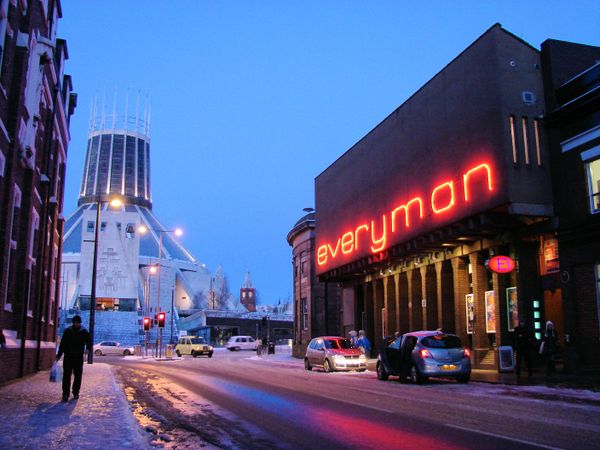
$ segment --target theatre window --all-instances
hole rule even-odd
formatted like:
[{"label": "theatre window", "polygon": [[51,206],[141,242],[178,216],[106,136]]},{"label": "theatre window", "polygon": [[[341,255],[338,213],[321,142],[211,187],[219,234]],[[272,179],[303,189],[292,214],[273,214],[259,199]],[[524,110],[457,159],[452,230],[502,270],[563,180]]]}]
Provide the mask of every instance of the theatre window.
[{"label": "theatre window", "polygon": [[586,169],[588,180],[588,185],[590,200],[590,206],[592,214],[600,213],[600,158],[590,161],[586,163]]}]

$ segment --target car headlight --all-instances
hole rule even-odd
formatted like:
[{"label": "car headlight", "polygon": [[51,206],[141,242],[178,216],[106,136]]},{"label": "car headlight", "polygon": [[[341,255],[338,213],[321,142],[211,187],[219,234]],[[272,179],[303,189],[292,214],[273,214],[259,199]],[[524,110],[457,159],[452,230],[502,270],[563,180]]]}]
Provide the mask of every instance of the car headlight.
[{"label": "car headlight", "polygon": [[359,357],[359,359],[365,360],[367,359],[365,354],[360,354]]},{"label": "car headlight", "polygon": [[332,358],[337,359],[343,359],[345,358],[344,355],[336,355],[338,354],[332,356],[334,357]]}]

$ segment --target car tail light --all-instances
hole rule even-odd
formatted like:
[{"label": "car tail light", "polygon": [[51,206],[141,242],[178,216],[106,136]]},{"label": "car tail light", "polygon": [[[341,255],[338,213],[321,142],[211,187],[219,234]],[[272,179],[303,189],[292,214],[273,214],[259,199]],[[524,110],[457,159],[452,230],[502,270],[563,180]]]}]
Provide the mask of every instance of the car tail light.
[{"label": "car tail light", "polygon": [[431,356],[430,352],[426,349],[421,349],[419,353],[422,358],[431,358]]},{"label": "car tail light", "polygon": [[469,349],[465,348],[464,351],[464,356],[466,357],[470,357],[471,355],[471,351]]}]

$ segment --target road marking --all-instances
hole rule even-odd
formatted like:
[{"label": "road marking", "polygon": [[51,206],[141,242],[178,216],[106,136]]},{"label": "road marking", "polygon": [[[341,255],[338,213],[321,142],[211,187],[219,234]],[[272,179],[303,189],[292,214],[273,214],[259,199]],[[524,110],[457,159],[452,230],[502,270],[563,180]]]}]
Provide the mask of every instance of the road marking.
[{"label": "road marking", "polygon": [[499,434],[484,431],[461,426],[457,425],[449,424],[445,424],[445,426],[451,428],[489,436],[523,444],[533,446],[538,448],[542,448],[552,450],[561,450],[561,448],[559,447],[550,446],[526,440],[511,437]]}]

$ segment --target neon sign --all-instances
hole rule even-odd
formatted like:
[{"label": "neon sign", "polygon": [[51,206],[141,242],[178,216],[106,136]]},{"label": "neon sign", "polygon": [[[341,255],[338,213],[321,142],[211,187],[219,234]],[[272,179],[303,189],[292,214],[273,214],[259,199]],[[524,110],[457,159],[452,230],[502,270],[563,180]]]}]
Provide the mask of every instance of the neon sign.
[{"label": "neon sign", "polygon": [[459,203],[468,204],[474,200],[477,187],[481,191],[489,192],[494,191],[493,171],[491,165],[486,163],[482,163],[468,169],[459,180],[447,180],[434,187],[427,203],[422,196],[414,196],[404,203],[396,205],[390,210],[380,216],[355,226],[341,234],[336,241],[324,242],[319,245],[317,251],[317,265],[321,267],[345,255],[355,254],[366,246],[372,254],[377,254],[386,249],[394,237],[400,233],[423,221],[428,207],[434,215],[446,215],[456,208]]},{"label": "neon sign", "polygon": [[490,270],[494,272],[502,274],[509,273],[513,271],[515,267],[515,262],[511,257],[498,255],[493,257],[489,260],[487,264]]}]

